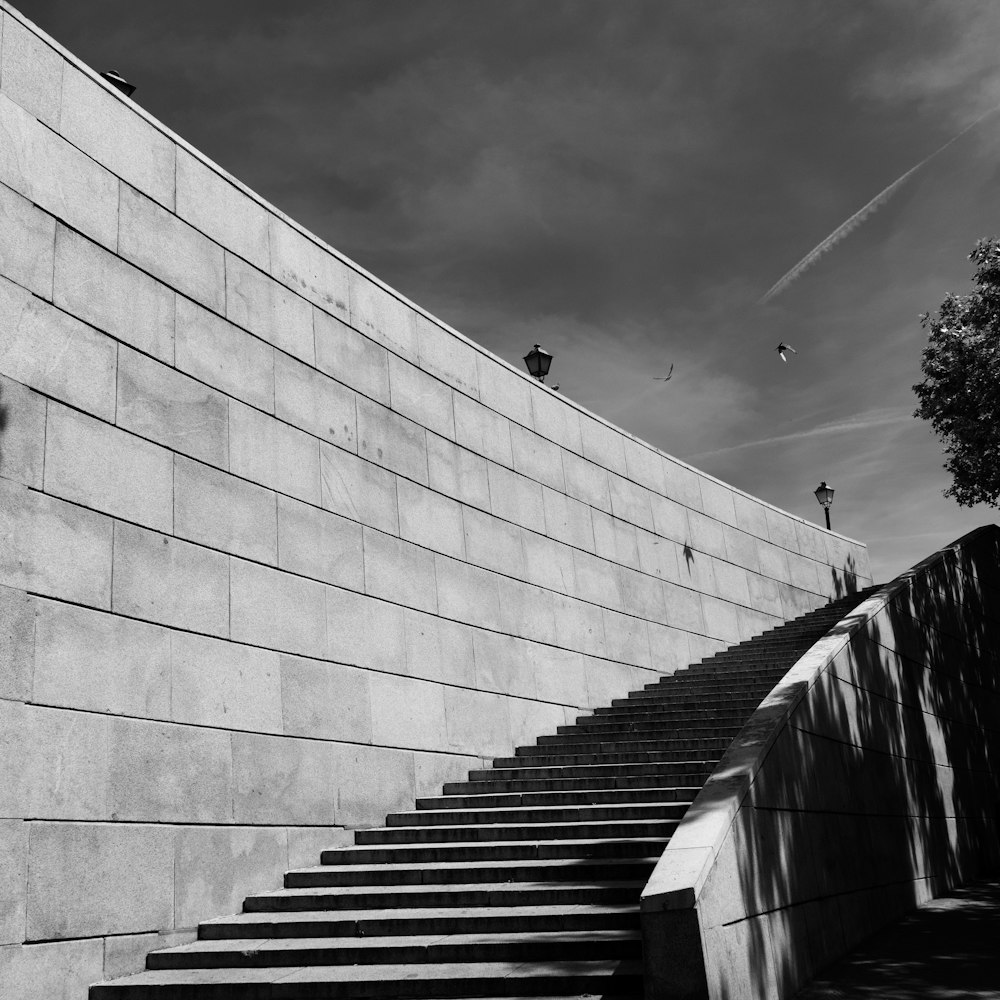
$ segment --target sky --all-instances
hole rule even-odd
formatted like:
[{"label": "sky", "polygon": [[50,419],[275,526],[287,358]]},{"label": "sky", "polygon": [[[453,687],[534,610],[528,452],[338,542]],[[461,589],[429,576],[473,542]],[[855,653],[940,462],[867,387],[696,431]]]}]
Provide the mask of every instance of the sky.
[{"label": "sky", "polygon": [[[18,9],[96,70],[115,69],[137,86],[135,101],[278,208],[427,310],[515,366],[536,341],[555,356],[549,379],[569,398],[691,465],[815,523],[823,518],[812,492],[822,479],[835,489],[833,529],[868,543],[875,579],[884,582],[978,525],[999,520],[995,507],[962,508],[941,494],[949,484],[938,439],[913,413],[924,332],[917,317],[972,285],[968,254],[978,237],[1000,234],[1000,112],[990,114],[900,184],[846,235],[777,294],[760,301],[781,277],[865,204],[1000,102],[1000,5],[993,0],[870,0],[863,4],[831,4],[826,0],[291,0],[132,0],[22,0]],[[783,364],[773,349],[782,339],[798,351]],[[673,365],[670,382],[654,382]]]}]

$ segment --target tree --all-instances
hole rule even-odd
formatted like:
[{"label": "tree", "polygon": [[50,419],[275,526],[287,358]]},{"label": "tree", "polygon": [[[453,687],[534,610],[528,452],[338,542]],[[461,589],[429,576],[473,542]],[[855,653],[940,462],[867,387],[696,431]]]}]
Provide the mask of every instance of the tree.
[{"label": "tree", "polygon": [[921,366],[923,381],[913,386],[920,403],[914,415],[929,421],[944,445],[945,467],[954,479],[944,493],[966,507],[981,502],[997,506],[1000,495],[1000,239],[981,239],[968,257],[975,265],[973,293],[965,295],[948,294],[935,316],[928,313],[921,317],[922,326],[930,329],[928,344],[923,352]]}]

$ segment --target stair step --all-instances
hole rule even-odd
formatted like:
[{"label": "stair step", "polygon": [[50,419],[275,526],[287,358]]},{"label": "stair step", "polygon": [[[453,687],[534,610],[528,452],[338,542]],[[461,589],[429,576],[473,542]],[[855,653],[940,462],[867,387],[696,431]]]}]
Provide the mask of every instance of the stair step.
[{"label": "stair step", "polygon": [[498,761],[511,761],[510,765],[494,761],[494,769],[470,771],[470,781],[478,781],[564,778],[587,778],[591,776],[627,777],[632,776],[663,775],[666,781],[677,775],[712,772],[721,754],[694,760],[649,760],[647,755],[636,761],[578,761],[571,757],[561,762],[550,763],[522,758],[505,758]]},{"label": "stair step", "polygon": [[564,806],[609,803],[678,802],[690,803],[696,795],[700,786],[655,787],[646,785],[632,788],[590,789],[557,791],[553,790],[529,791],[514,793],[448,794],[441,796],[418,799],[416,803],[417,810],[453,810],[523,806]]},{"label": "stair step", "polygon": [[587,805],[544,805],[507,808],[501,806],[469,810],[420,810],[387,815],[387,827],[392,828],[427,826],[451,826],[459,824],[479,824],[494,825],[502,823],[534,824],[569,823],[589,823],[595,821],[654,819],[680,820],[687,808],[689,803],[661,802],[637,802]]},{"label": "stair step", "polygon": [[419,928],[421,933],[445,934],[466,933],[502,933],[536,931],[575,931],[593,929],[636,929],[639,925],[639,915],[634,905],[578,904],[569,908],[559,904],[527,906],[423,908],[364,910],[244,913],[203,922],[199,928],[199,940],[335,937],[374,937],[413,934]]},{"label": "stair step", "polygon": [[724,746],[691,748],[671,750],[629,751],[609,751],[589,753],[566,753],[530,754],[525,756],[494,759],[494,766],[499,769],[531,767],[575,766],[598,764],[666,763],[696,760],[718,760],[729,743]]},{"label": "stair step", "polygon": [[275,968],[218,970],[210,975],[204,970],[157,970],[92,986],[89,1000],[234,1000],[234,996],[251,997],[255,1000],[376,1000],[475,997],[484,998],[601,996],[606,998],[642,995],[642,970],[640,961],[597,960],[575,962],[415,964],[293,969]]},{"label": "stair step", "polygon": [[660,835],[666,839],[677,827],[679,819],[650,819],[622,820],[610,819],[579,822],[550,822],[526,825],[489,824],[392,827],[357,831],[355,838],[358,845],[431,843],[533,840],[537,836],[550,840],[590,838],[646,837]]},{"label": "stair step", "polygon": [[[679,771],[675,774],[656,774],[646,773],[594,776],[572,776],[562,777],[501,779],[490,777],[462,782],[448,782],[443,787],[444,795],[453,795],[493,793],[535,793],[594,790],[609,790],[648,787],[693,787],[700,790],[710,772],[710,768],[702,771]],[[489,775],[493,772],[479,772]],[[662,781],[662,785],[652,785]]]}]

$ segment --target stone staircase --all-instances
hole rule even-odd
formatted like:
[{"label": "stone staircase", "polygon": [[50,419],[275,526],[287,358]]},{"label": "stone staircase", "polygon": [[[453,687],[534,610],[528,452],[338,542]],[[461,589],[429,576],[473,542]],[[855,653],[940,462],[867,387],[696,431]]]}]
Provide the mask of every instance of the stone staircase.
[{"label": "stone staircase", "polygon": [[305,1000],[309,998],[392,998],[641,997],[643,992],[638,903],[641,891],[665,845],[697,793],[748,717],[799,656],[864,598],[869,591],[847,597],[649,685],[493,763],[492,769],[471,771],[467,781],[445,784],[442,796],[420,799],[414,811],[388,815],[385,828],[356,831],[356,846],[324,851],[319,866],[287,872],[283,889],[247,897],[243,913],[202,923],[196,943],[150,953],[146,972],[91,987],[90,1000]]}]

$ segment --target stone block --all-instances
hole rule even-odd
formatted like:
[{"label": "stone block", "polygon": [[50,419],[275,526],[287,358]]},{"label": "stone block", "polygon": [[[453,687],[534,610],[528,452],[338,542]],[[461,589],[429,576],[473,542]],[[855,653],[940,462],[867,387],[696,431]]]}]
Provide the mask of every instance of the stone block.
[{"label": "stone block", "polygon": [[427,439],[428,483],[431,489],[481,510],[488,510],[490,506],[488,477],[486,460],[473,452],[435,434],[429,434]]},{"label": "stone block", "polygon": [[112,250],[117,247],[119,214],[119,179],[0,92],[0,129],[6,137],[0,149],[0,182],[15,190],[39,207]]},{"label": "stone block", "polygon": [[61,132],[69,141],[130,185],[171,210],[175,203],[175,142],[137,113],[116,89],[106,83],[100,83],[68,64],[63,75]]},{"label": "stone block", "polygon": [[339,745],[337,749],[337,811],[341,822],[350,827],[370,827],[384,825],[386,814],[415,808],[413,751],[388,747]]},{"label": "stone block", "polygon": [[714,575],[714,566],[716,562],[712,557],[699,550],[694,549],[689,545],[684,545],[678,558],[681,584],[702,593],[715,594],[717,586]]},{"label": "stone block", "polygon": [[230,823],[233,816],[233,770],[229,732],[186,725],[113,717],[109,720],[107,808],[113,821],[144,823]]},{"label": "stone block", "polygon": [[689,632],[701,632],[705,629],[700,597],[697,591],[668,582],[664,582],[663,587],[666,609],[666,625]]},{"label": "stone block", "polygon": [[0,183],[0,274],[45,299],[52,299],[55,235],[56,221],[49,215],[34,207],[32,203]]},{"label": "stone block", "polygon": [[542,486],[545,531],[548,536],[564,542],[576,548],[591,552],[595,552],[594,530],[589,506],[563,494]]},{"label": "stone block", "polygon": [[746,570],[722,560],[716,560],[713,564],[713,571],[716,583],[716,595],[726,601],[750,607],[751,603]]},{"label": "stone block", "polygon": [[[536,695],[539,699],[562,705],[577,705],[586,697],[586,671],[583,653],[553,646],[541,646],[533,644],[527,657],[533,672]],[[570,722],[575,721],[575,716],[571,714]]]},{"label": "stone block", "polygon": [[327,630],[327,658],[341,663],[402,674],[406,668],[406,652],[403,610],[396,605],[337,588],[327,587],[326,592]]},{"label": "stone block", "polygon": [[309,827],[301,828],[289,827],[286,831],[288,842],[288,868],[310,867],[319,864],[322,851],[352,846],[354,842],[354,833],[341,827]]},{"label": "stone block", "polygon": [[659,535],[677,542],[687,542],[690,538],[690,526],[688,522],[687,508],[673,500],[654,494],[650,494],[650,499],[653,522],[653,530]]},{"label": "stone block", "polygon": [[63,76],[65,61],[57,51],[15,17],[7,15],[4,19],[0,52],[0,82],[4,94],[26,111],[58,132],[61,120]]},{"label": "stone block", "polygon": [[624,567],[620,567],[620,575],[625,613],[649,620],[665,623],[667,619],[663,583],[659,578]]},{"label": "stone block", "polygon": [[389,385],[388,350],[360,334],[345,323],[319,310],[314,310],[316,366],[322,371],[374,401],[389,405]]},{"label": "stone block", "polygon": [[517,526],[476,509],[467,507],[462,512],[465,536],[465,552],[468,562],[521,580],[525,577],[525,568],[521,540],[521,529]]},{"label": "stone block", "polygon": [[554,391],[541,386],[531,394],[532,412],[532,427],[536,432],[577,456],[582,453],[582,437],[579,412]]},{"label": "stone block", "polygon": [[287,864],[287,835],[282,828],[211,827],[183,827],[177,830],[175,845],[175,903],[173,925],[178,928],[195,927],[200,921],[240,911],[245,898],[252,893],[273,890],[279,887]]},{"label": "stone block", "polygon": [[452,398],[455,393],[449,386],[394,354],[389,354],[389,370],[391,409],[443,437],[454,440],[455,428]]},{"label": "stone block", "polygon": [[109,936],[104,939],[104,964],[103,979],[108,980],[145,971],[146,957],[150,951],[165,946],[163,939],[158,933],[146,933]]},{"label": "stone block", "polygon": [[446,687],[444,691],[447,738],[447,748],[455,752],[465,754],[476,754],[487,757],[508,754],[512,752],[507,714],[507,698],[496,694],[463,688]]},{"label": "stone block", "polygon": [[636,534],[640,568],[643,573],[674,582],[680,581],[680,574],[678,563],[678,549],[682,548],[675,541],[637,527]]},{"label": "stone block", "polygon": [[0,945],[12,943],[19,944],[25,939],[28,827],[28,823],[18,819],[0,820],[0,880],[5,887],[4,893],[0,896]]},{"label": "stone block", "polygon": [[651,654],[646,620],[606,609],[602,609],[606,649],[606,654],[608,658],[619,663],[632,664],[648,668],[651,666]]},{"label": "stone block", "polygon": [[115,612],[151,621],[215,635],[226,636],[229,630],[229,564],[225,555],[184,541],[118,521],[115,526],[112,608]]},{"label": "stone block", "polygon": [[324,585],[308,579],[268,568],[233,557],[230,568],[230,618],[233,639],[282,651],[322,658],[326,651],[326,601]]},{"label": "stone block", "polygon": [[750,596],[750,606],[764,614],[776,617],[781,617],[782,612],[780,596],[777,584],[773,579],[752,572],[747,574],[747,580]]},{"label": "stone block", "polygon": [[801,521],[795,521],[794,526],[797,543],[796,548],[799,553],[813,560],[826,563],[828,555],[826,541],[827,535],[823,530]]},{"label": "stone block", "polygon": [[[0,990],[3,996],[23,1000],[76,1000],[85,995],[90,985],[103,977],[103,941],[99,938],[88,939],[6,947],[0,947]],[[9,22],[13,19],[9,15],[4,19]]]},{"label": "stone block", "polygon": [[656,494],[663,495],[666,489],[662,456],[658,452],[641,442],[625,436],[623,440],[627,478]]},{"label": "stone block", "polygon": [[734,491],[732,495],[736,520],[736,527],[743,531],[762,539],[768,539],[768,530],[766,513],[767,507],[755,500],[738,492]]},{"label": "stone block", "polygon": [[174,721],[198,726],[280,733],[282,729],[281,678],[278,653],[184,632],[175,632],[171,641],[171,717]]},{"label": "stone block", "polygon": [[477,626],[496,629],[500,628],[500,612],[497,574],[439,554],[435,557],[438,611],[443,616]]},{"label": "stone block", "polygon": [[174,533],[178,536],[210,547],[273,565],[277,559],[277,526],[276,497],[273,492],[201,463],[175,454],[174,459]]},{"label": "stone block", "polygon": [[397,414],[385,407],[360,396],[357,400],[359,455],[382,467],[420,483],[426,485],[428,480],[426,432],[423,426]]},{"label": "stone block", "polygon": [[368,595],[431,612],[437,612],[437,600],[435,580],[435,555],[430,551],[400,538],[368,528],[364,528],[364,563],[365,591]]},{"label": "stone block", "polygon": [[177,148],[176,179],[176,211],[179,216],[223,246],[262,270],[269,270],[268,211],[231,181],[182,148]]},{"label": "stone block", "polygon": [[615,518],[621,519],[652,532],[653,528],[652,510],[650,500],[650,493],[647,489],[617,475],[610,473],[609,478],[612,513]]},{"label": "stone block", "polygon": [[165,445],[169,448],[221,468],[227,468],[229,464],[228,400],[221,394],[170,368],[123,346],[119,351],[117,425]]},{"label": "stone block", "polygon": [[554,643],[560,632],[554,616],[554,594],[541,588],[505,577],[498,577],[501,631],[539,642]]},{"label": "stone block", "polygon": [[574,550],[564,543],[548,538],[541,534],[525,529],[521,533],[526,582],[562,593],[575,593],[577,588],[574,563]]},{"label": "stone block", "polygon": [[319,371],[279,352],[275,358],[275,385],[274,412],[277,417],[343,449],[353,453],[357,453],[357,417],[355,392]]},{"label": "stone block", "polygon": [[761,540],[757,545],[758,560],[761,574],[778,582],[785,583],[790,582],[791,576],[786,551],[769,542]]},{"label": "stone block", "polygon": [[489,357],[480,353],[477,357],[479,392],[481,402],[496,413],[530,429],[533,425],[533,420],[531,404],[531,388],[528,378]]},{"label": "stone block", "polygon": [[169,718],[171,692],[170,633],[161,627],[64,603],[37,599],[34,610],[35,663],[33,699],[36,703],[95,712],[151,718]]},{"label": "stone block", "polygon": [[403,614],[404,619],[407,675],[448,684],[475,687],[474,641],[473,637],[476,630],[464,624],[443,619],[435,615],[408,609]]},{"label": "stone block", "polygon": [[328,510],[364,524],[392,534],[398,533],[399,523],[397,500],[396,476],[383,468],[325,443],[321,443],[321,472],[322,506]]},{"label": "stone block", "polygon": [[802,590],[816,594],[825,592],[825,587],[819,578],[817,564],[811,560],[794,552],[788,552],[786,556],[792,586]]},{"label": "stone block", "polygon": [[170,532],[173,524],[173,455],[165,449],[78,411],[51,401],[48,405],[45,440],[45,467],[44,488],[47,493],[161,531]]},{"label": "stone block", "polygon": [[661,675],[674,673],[678,670],[686,667],[692,662],[690,649],[689,636],[686,631],[648,621],[647,626],[652,670]]},{"label": "stone block", "polygon": [[415,798],[440,795],[443,786],[446,782],[466,780],[469,771],[481,766],[482,760],[476,757],[442,753],[413,752],[415,779]]},{"label": "stone block", "polygon": [[537,697],[537,684],[544,661],[542,656],[550,651],[550,647],[542,647],[523,639],[497,632],[477,629],[473,632],[475,666],[475,688],[532,699]]},{"label": "stone block", "polygon": [[354,328],[372,340],[383,345],[393,352],[415,363],[419,360],[415,314],[413,308],[401,300],[392,292],[363,274],[351,269],[348,273],[350,301],[350,322]]},{"label": "stone block", "polygon": [[759,539],[739,529],[723,524],[723,531],[727,560],[753,573],[758,573],[760,566],[758,554]]},{"label": "stone block", "polygon": [[702,608],[706,631],[710,637],[721,639],[728,644],[734,644],[740,640],[740,634],[738,617],[734,605],[703,593],[701,596]]},{"label": "stone block", "polygon": [[465,558],[465,543],[462,507],[458,502],[401,477],[397,482],[397,493],[399,509],[399,533],[401,537],[429,549],[459,558]]},{"label": "stone block", "polygon": [[595,551],[598,556],[631,568],[638,569],[640,565],[636,527],[633,524],[605,514],[601,511],[592,510],[591,514],[595,539]]},{"label": "stone block", "polygon": [[582,454],[586,458],[620,476],[628,476],[624,448],[624,437],[621,432],[591,417],[581,415]]},{"label": "stone block", "polygon": [[553,733],[558,725],[567,724],[567,714],[562,706],[548,703],[518,698],[509,698],[507,704],[507,711],[509,720],[511,745],[515,747],[534,743],[539,736]]},{"label": "stone block", "polygon": [[57,225],[55,238],[53,303],[91,325],[170,365],[174,363],[175,294],[172,290],[103,248],[62,225]]},{"label": "stone block", "polygon": [[604,633],[602,609],[564,595],[554,594],[553,599],[556,632],[561,645],[590,655],[605,656],[606,645]]},{"label": "stone block", "polygon": [[0,585],[97,607],[109,608],[111,598],[112,521],[107,517],[27,489],[8,480],[0,479]]},{"label": "stone block", "polygon": [[300,231],[274,215],[269,215],[270,269],[274,278],[327,313],[345,321],[349,320],[348,266],[340,259]]},{"label": "stone block", "polygon": [[229,401],[229,432],[230,470],[235,474],[285,494],[318,506],[321,502],[320,451],[318,440],[307,433],[236,401]]},{"label": "stone block", "polygon": [[0,476],[37,489],[42,488],[46,409],[46,398],[13,380],[0,375],[0,421],[3,425],[0,441]]},{"label": "stone block", "polygon": [[688,511],[688,518],[690,533],[690,544],[696,551],[710,555],[720,559],[725,559],[727,555],[722,522],[696,511]]},{"label": "stone block", "polygon": [[281,684],[281,708],[284,732],[289,735],[357,743],[370,743],[372,734],[369,682],[370,672],[350,666],[282,654],[280,658]]},{"label": "stone block", "polygon": [[477,359],[478,352],[473,344],[453,334],[420,312],[415,313],[418,360],[420,367],[467,395],[479,398]]},{"label": "stone block", "polygon": [[[174,831],[169,827],[119,824],[33,823],[30,833],[27,926],[29,939],[52,939],[125,933],[172,926],[174,864],[173,849]],[[102,955],[102,941],[95,941],[98,956]]]},{"label": "stone block", "polygon": [[340,776],[338,771],[339,745],[321,741],[238,733],[232,736],[233,754],[234,818],[236,823],[290,825],[333,825],[338,822],[336,812]]},{"label": "stone block", "polygon": [[731,488],[713,479],[702,476],[700,480],[700,487],[702,498],[702,509],[707,516],[726,525],[737,526],[737,521],[733,497],[733,492]]},{"label": "stone block", "polygon": [[585,601],[618,611],[623,610],[623,598],[619,567],[613,563],[577,549],[573,551],[573,557],[576,585],[573,595]]},{"label": "stone block", "polygon": [[225,271],[223,250],[204,235],[128,185],[123,183],[121,190],[119,240],[118,248],[120,254],[169,285],[219,314],[225,313]]},{"label": "stone block", "polygon": [[535,482],[541,483],[561,493],[565,493],[565,485],[560,448],[542,436],[513,423],[510,429],[514,470]]},{"label": "stone block", "polygon": [[611,510],[610,490],[607,470],[565,449],[562,453],[562,462],[567,494],[572,497],[600,510],[610,514]]},{"label": "stone block", "polygon": [[783,512],[770,508],[765,508],[765,516],[768,529],[768,537],[771,542],[785,549],[794,551],[797,549],[798,541],[795,529],[795,519]]},{"label": "stone block", "polygon": [[49,396],[61,400],[109,421],[114,420],[117,344],[5,279],[0,279],[0,373]]},{"label": "stone block", "polygon": [[666,456],[662,456],[662,461],[666,496],[679,503],[685,508],[697,510],[702,510],[702,496],[700,486],[701,477],[695,470]]},{"label": "stone block", "polygon": [[588,656],[585,659],[587,706],[608,705],[613,699],[625,697],[633,685],[633,667],[600,657]]},{"label": "stone block", "polygon": [[454,396],[454,405],[457,442],[477,454],[506,467],[512,467],[513,463],[510,433],[510,421],[486,406],[460,394]]},{"label": "stone block", "polygon": [[177,368],[225,393],[268,413],[274,412],[275,398],[275,371],[274,348],[184,297],[177,297],[175,344],[175,362]]},{"label": "stone block", "polygon": [[491,512],[496,516],[539,532],[544,524],[544,505],[541,485],[525,477],[493,463],[488,464],[488,473],[491,507]]},{"label": "stone block", "polygon": [[448,745],[444,693],[447,688],[437,683],[397,675],[376,673],[370,677],[372,715],[372,742],[377,745],[429,750],[438,750]]},{"label": "stone block", "polygon": [[283,351],[310,364],[315,362],[313,319],[314,307],[305,299],[295,294],[267,274],[227,251],[224,256],[226,288],[226,318]]},{"label": "stone block", "polygon": [[35,605],[38,599],[33,599],[23,591],[0,586],[0,698],[27,702],[31,697],[33,678],[35,667]]},{"label": "stone block", "polygon": [[278,496],[278,564],[280,569],[358,591],[364,590],[364,558],[361,525],[335,514],[284,496]]}]

